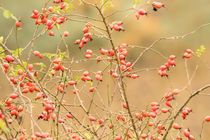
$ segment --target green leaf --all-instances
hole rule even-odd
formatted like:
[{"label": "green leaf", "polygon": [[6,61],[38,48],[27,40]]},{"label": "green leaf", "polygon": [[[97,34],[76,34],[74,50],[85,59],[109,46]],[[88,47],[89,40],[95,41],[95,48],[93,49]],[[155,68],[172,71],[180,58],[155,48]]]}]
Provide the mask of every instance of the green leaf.
[{"label": "green leaf", "polygon": [[90,84],[90,86],[93,86],[93,82],[91,81],[87,81],[88,84]]},{"label": "green leaf", "polygon": [[41,69],[47,68],[46,67],[46,65],[44,63],[40,62],[39,63],[35,63],[35,65],[37,65],[41,67]]},{"label": "green leaf", "polygon": [[68,2],[66,8],[64,10],[65,13],[69,13],[73,8],[73,4],[70,2]]},{"label": "green leaf", "polygon": [[64,9],[61,9],[60,6],[53,6],[53,11],[54,9],[55,13],[61,14],[62,13],[68,13],[73,9],[73,5],[71,1],[67,0],[65,0],[64,4],[66,5]]},{"label": "green leaf", "polygon": [[4,104],[1,100],[0,103],[0,108],[4,107]]},{"label": "green leaf", "polygon": [[24,68],[20,65],[16,65],[16,68],[14,69],[20,70],[18,69],[24,70]]},{"label": "green leaf", "polygon": [[60,25],[58,24],[56,24],[57,29],[60,29]]},{"label": "green leaf", "polygon": [[59,54],[49,53],[43,53],[43,57],[44,56],[51,60],[51,59],[55,58],[59,58],[63,59],[66,58],[66,52],[60,52]]},{"label": "green leaf", "polygon": [[18,71],[21,70],[25,71],[24,70],[24,68],[20,65],[13,65],[15,66],[11,68],[11,72],[12,76],[17,76],[18,75]]},{"label": "green leaf", "polygon": [[72,78],[76,81],[80,81],[81,77],[78,75],[76,75]]},{"label": "green leaf", "polygon": [[3,52],[5,52],[3,48],[4,47],[0,47],[0,59],[1,59],[5,57],[5,53]]},{"label": "green leaf", "polygon": [[58,6],[53,6],[53,11],[56,11],[54,12],[60,14],[60,7]]},{"label": "green leaf", "polygon": [[62,59],[66,58],[66,54],[67,56],[66,52],[61,52],[60,54],[59,52],[59,57]]},{"label": "green leaf", "polygon": [[15,50],[11,51],[14,56],[16,57],[20,56],[18,55],[21,54],[23,50],[23,48],[18,48]]},{"label": "green leaf", "polygon": [[44,56],[50,59],[51,59],[57,56],[55,55],[57,54],[47,53],[43,53],[43,57]]}]

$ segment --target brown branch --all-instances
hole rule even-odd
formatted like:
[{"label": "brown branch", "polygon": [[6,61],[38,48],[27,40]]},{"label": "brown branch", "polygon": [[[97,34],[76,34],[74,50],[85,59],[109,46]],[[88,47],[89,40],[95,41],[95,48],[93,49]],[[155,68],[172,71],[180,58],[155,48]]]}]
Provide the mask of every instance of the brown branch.
[{"label": "brown branch", "polygon": [[[133,63],[131,67],[132,67],[142,58],[145,53],[151,49],[158,43],[163,40],[174,40],[183,39],[189,36],[190,35],[191,35],[197,32],[203,28],[210,25],[210,23],[206,23],[204,24],[203,24],[197,27],[197,28],[190,32],[182,35],[169,37],[162,37],[156,40],[150,45],[141,52],[137,58]],[[124,70],[127,71],[127,70],[128,69]]]},{"label": "brown branch", "polygon": [[116,58],[117,66],[119,74],[119,80],[122,91],[121,91],[126,104],[127,104],[128,108],[127,110],[130,118],[131,120],[132,126],[134,130],[135,136],[136,134],[136,139],[140,139],[139,138],[136,126],[135,125],[134,119],[131,112],[130,106],[128,100],[128,96],[127,98],[126,92],[125,85],[123,81],[123,74],[120,68],[120,63],[117,55],[117,51],[116,49],[113,41],[112,38],[108,25],[108,24],[105,17],[102,12],[100,8],[96,6],[95,6],[99,13],[101,17],[106,28],[106,31],[110,39],[111,40],[109,40],[113,50],[114,50],[115,58]]},{"label": "brown branch", "polygon": [[164,137],[163,135],[163,140],[166,140],[167,136],[168,136],[169,132],[170,131],[175,120],[176,120],[180,113],[187,104],[197,95],[199,95],[199,93],[209,88],[210,88],[210,84],[209,84],[207,85],[206,85],[193,93],[185,102],[180,108],[177,112],[172,119],[172,120],[169,125],[169,126],[166,130]]},{"label": "brown branch", "polygon": [[[48,94],[55,98],[56,101],[68,112],[70,112],[59,100],[57,97],[57,96],[54,95],[49,91],[42,86],[39,82],[39,81],[36,80],[31,73],[27,70],[19,59],[13,56],[15,60],[26,72],[30,77],[32,81],[36,84],[43,93],[47,95]],[[73,118],[76,120],[77,124],[78,123],[86,130],[92,134],[96,136],[98,135],[94,132],[90,130],[91,129],[81,123],[72,113]],[[9,50],[7,46],[2,43],[0,43],[0,44],[4,50],[10,54],[11,55],[13,55],[11,51]]]}]

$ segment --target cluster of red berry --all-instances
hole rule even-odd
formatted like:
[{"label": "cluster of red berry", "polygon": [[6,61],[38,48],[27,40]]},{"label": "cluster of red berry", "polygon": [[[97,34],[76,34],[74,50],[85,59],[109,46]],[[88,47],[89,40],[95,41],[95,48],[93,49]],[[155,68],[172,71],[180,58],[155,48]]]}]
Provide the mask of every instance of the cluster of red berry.
[{"label": "cluster of red berry", "polygon": [[79,47],[80,49],[84,47],[84,45],[88,43],[88,42],[93,40],[92,35],[89,31],[90,31],[91,24],[90,26],[90,24],[86,24],[84,28],[83,29],[83,38],[81,39],[76,40],[75,43],[75,44],[79,44]]},{"label": "cluster of red berry", "polygon": [[110,24],[110,26],[111,30],[120,31],[124,31],[124,28],[122,27],[123,23],[122,21],[117,21],[119,22],[114,22]]},{"label": "cluster of red berry", "polygon": [[176,66],[176,64],[175,60],[176,56],[175,55],[171,55],[171,57],[170,55],[167,61],[164,65],[160,66],[159,70],[158,71],[158,72],[161,77],[165,77],[163,76],[168,77],[167,71],[169,71],[170,67],[172,67]]},{"label": "cluster of red berry", "polygon": [[[12,124],[14,120],[20,119],[24,111],[33,110],[33,105],[41,101],[42,105],[41,112],[36,116],[39,120],[57,122],[57,130],[62,126],[65,132],[69,134],[69,139],[78,140],[82,140],[82,136],[90,133],[98,137],[98,133],[108,133],[107,128],[112,131],[114,140],[132,139],[135,138],[134,133],[142,140],[161,140],[163,136],[167,133],[167,129],[173,128],[180,133],[176,136],[176,140],[182,140],[184,137],[189,140],[196,140],[188,128],[184,128],[183,126],[176,122],[176,116],[180,117],[183,120],[187,119],[192,112],[191,108],[183,106],[175,117],[173,113],[175,109],[174,103],[181,90],[176,89],[171,90],[165,94],[160,102],[151,102],[145,110],[137,111],[130,110],[130,106],[126,94],[124,87],[124,78],[136,79],[140,76],[134,70],[134,65],[128,58],[128,44],[123,43],[116,47],[112,41],[110,29],[117,32],[124,31],[123,25],[123,21],[115,21],[108,25],[104,19],[103,21],[106,28],[102,30],[111,38],[107,39],[111,42],[112,48],[110,49],[101,48],[96,52],[88,48],[84,53],[85,61],[96,60],[97,63],[104,62],[109,64],[109,71],[105,67],[104,71],[98,70],[94,72],[85,70],[77,70],[78,74],[78,78],[73,77],[74,71],[66,65],[65,58],[61,57],[56,53],[50,60],[50,67],[44,71],[37,68],[35,63],[31,64],[23,60],[19,56],[17,57],[11,53],[5,53],[2,57],[2,67],[8,79],[15,90],[5,99],[3,107],[0,107],[0,120],[4,120],[8,125]],[[105,82],[105,72],[108,72],[111,78],[116,79],[118,85],[123,98],[122,107],[123,111],[119,113],[110,113],[108,109],[101,107],[95,103],[95,99],[92,97],[89,109],[86,110],[80,98],[82,91],[79,86],[82,85],[89,90],[83,90],[94,95],[99,91],[98,85]],[[64,0],[54,0],[50,7],[46,8],[49,3],[46,3],[46,7],[39,11],[33,10],[31,17],[35,22],[35,26],[42,26],[50,37],[55,35],[53,29],[69,20],[64,11],[68,8],[68,2]],[[66,93],[70,90],[73,96],[78,97],[78,101],[82,103],[78,106],[83,109],[86,114],[87,121],[91,125],[82,124],[79,119],[75,117],[74,113],[62,110],[63,109],[67,110],[66,104],[63,98]],[[82,28],[83,36],[79,39],[75,40],[74,44],[78,44],[80,50],[92,40],[94,31],[90,31],[96,26],[89,22]],[[168,77],[168,72],[171,68],[176,66],[176,55],[171,55],[167,58],[167,62],[158,69],[158,74],[162,77]],[[34,131],[32,135],[30,136],[32,140],[43,139],[51,140],[54,134],[40,131]],[[90,115],[91,104],[93,104],[105,112],[108,112],[110,116]],[[149,14],[149,10],[139,9],[135,10],[135,16],[138,19]],[[163,3],[155,1],[151,4],[154,11],[158,10],[165,7]],[[192,58],[194,52],[190,49],[186,49],[182,57],[186,60]],[[21,128],[17,134],[20,140],[25,140],[27,136],[26,130]],[[70,119],[70,123],[79,128],[84,128],[86,134],[80,134],[83,130],[73,131],[71,126],[67,124]],[[48,56],[33,50],[32,54],[40,60]],[[61,37],[63,42],[71,34],[67,31],[64,31]],[[48,91],[47,86],[49,79],[55,86]],[[23,23],[16,19],[16,29],[22,27]],[[210,116],[206,116],[203,121],[210,122]],[[42,78],[47,81],[40,80],[40,73],[44,73]],[[105,132],[96,132],[103,127]],[[33,100],[28,97],[29,93],[36,93],[31,95]],[[95,6],[88,2],[87,5]],[[59,138],[59,133],[54,135]],[[21,102],[27,98],[27,102]],[[29,112],[30,117],[34,116]],[[119,131],[117,126],[121,126]],[[123,133],[119,132],[122,128]],[[71,106],[77,107],[76,104]],[[86,3],[84,0],[80,2]],[[46,84],[42,87],[42,83]],[[57,78],[60,81],[57,83]],[[84,16],[79,15],[80,18]],[[162,120],[165,116],[167,118]],[[61,109],[59,107],[65,107]],[[133,128],[130,128],[131,124]],[[143,131],[147,129],[149,131]],[[100,10],[97,6],[96,8]],[[63,12],[58,12],[60,10]],[[94,18],[89,18],[93,20]]]},{"label": "cluster of red berry", "polygon": [[[137,19],[138,21],[140,18],[140,17],[148,15],[148,12],[144,9],[139,9],[137,10],[136,11],[135,15]],[[156,11],[161,8],[166,7],[164,6],[166,5],[161,2],[154,1],[152,4],[152,7],[154,11]]]}]

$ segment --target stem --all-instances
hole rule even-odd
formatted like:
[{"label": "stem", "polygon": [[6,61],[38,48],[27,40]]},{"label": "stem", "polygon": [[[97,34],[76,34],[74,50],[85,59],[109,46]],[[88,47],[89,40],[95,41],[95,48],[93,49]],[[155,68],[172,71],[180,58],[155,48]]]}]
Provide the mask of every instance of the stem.
[{"label": "stem", "polygon": [[139,139],[138,132],[137,134],[137,129],[135,125],[134,119],[131,112],[130,106],[128,100],[128,98],[126,94],[125,85],[123,81],[123,74],[120,68],[120,63],[117,55],[117,51],[116,49],[113,41],[112,38],[108,25],[106,19],[101,10],[99,7],[95,6],[97,10],[98,10],[101,17],[106,28],[106,31],[108,35],[110,44],[111,44],[112,48],[114,51],[115,56],[116,60],[119,73],[119,80],[122,91],[121,91],[126,104],[127,104],[128,108],[127,111],[128,109],[128,113],[131,120],[132,126],[134,130],[136,137],[136,139]]},{"label": "stem", "polygon": [[202,124],[201,131],[199,136],[200,140],[202,140],[202,135],[204,127],[204,123],[205,123],[203,120]]},{"label": "stem", "polygon": [[[38,82],[25,67],[19,59],[14,56],[13,56],[16,62],[23,68],[24,68],[24,69],[31,79],[38,87],[41,91],[42,92],[47,95],[49,94],[50,95],[55,98],[55,99],[59,104],[60,105],[68,112],[71,113],[73,117],[79,125],[80,125],[86,130],[92,134],[96,136],[98,135],[95,132],[91,131],[89,127],[84,125],[78,120],[76,116],[73,115],[60,101],[57,97],[57,96],[54,95],[40,84],[39,81]],[[7,46],[2,43],[0,43],[0,45],[4,50],[6,52],[11,55],[13,55],[11,51],[9,50]]]},{"label": "stem", "polygon": [[174,122],[177,118],[179,115],[179,114],[183,109],[191,100],[192,99],[201,92],[209,88],[210,88],[210,84],[209,84],[207,85],[206,85],[193,93],[185,102],[180,108],[172,119],[172,120],[169,125],[169,126],[166,131],[165,135],[163,136],[163,140],[166,140],[167,136],[168,136],[169,132],[171,129]]}]

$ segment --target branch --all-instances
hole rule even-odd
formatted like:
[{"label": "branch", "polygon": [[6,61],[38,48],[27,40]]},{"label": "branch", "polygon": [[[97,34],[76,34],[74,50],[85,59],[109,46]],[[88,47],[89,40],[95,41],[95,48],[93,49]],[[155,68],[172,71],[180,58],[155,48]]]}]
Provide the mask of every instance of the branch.
[{"label": "branch", "polygon": [[197,95],[199,95],[199,93],[209,88],[210,88],[210,84],[209,84],[207,85],[206,85],[193,93],[185,102],[180,108],[177,112],[172,119],[172,120],[169,125],[169,126],[166,131],[165,135],[163,136],[163,140],[166,140],[167,137],[169,132],[171,129],[174,122],[177,118],[179,115],[179,114],[188,103]]},{"label": "branch", "polygon": [[136,139],[139,139],[138,132],[137,134],[137,129],[135,125],[134,119],[131,112],[130,106],[128,100],[128,98],[126,94],[125,85],[123,81],[123,74],[120,68],[120,63],[117,55],[117,51],[116,49],[113,41],[112,38],[108,25],[108,24],[105,17],[104,16],[100,8],[96,6],[95,6],[101,16],[101,17],[106,28],[106,31],[110,39],[109,41],[111,45],[113,50],[114,50],[115,58],[116,58],[117,66],[119,73],[119,80],[122,91],[121,91],[126,104],[127,104],[127,107],[129,108],[127,108],[129,116],[131,120],[132,126],[134,130],[135,136],[136,134]]},{"label": "branch", "polygon": [[[137,58],[133,63],[131,67],[132,67],[142,58],[145,53],[151,49],[158,43],[163,40],[174,40],[183,39],[189,36],[190,35],[191,35],[197,32],[203,28],[210,25],[210,23],[206,23],[204,24],[203,24],[199,26],[194,30],[188,33],[182,35],[169,37],[162,37],[156,40],[149,46],[142,51]],[[127,71],[127,70],[128,69],[124,70]]]}]

